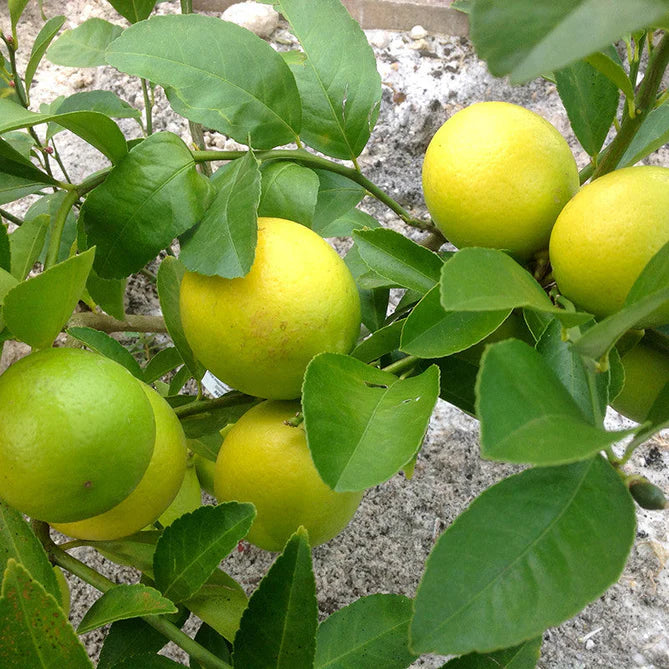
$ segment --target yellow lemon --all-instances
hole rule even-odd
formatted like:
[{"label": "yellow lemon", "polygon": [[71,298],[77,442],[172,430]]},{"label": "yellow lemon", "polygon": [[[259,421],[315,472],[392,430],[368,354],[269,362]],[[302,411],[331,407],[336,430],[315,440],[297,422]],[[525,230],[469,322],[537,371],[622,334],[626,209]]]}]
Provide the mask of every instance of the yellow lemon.
[{"label": "yellow lemon", "polygon": [[258,237],[255,259],[249,273],[244,278],[230,279],[187,272],[181,284],[180,301],[181,318],[185,335],[197,358],[215,375],[227,384],[245,393],[270,399],[293,399],[300,395],[303,374],[311,358],[321,352],[349,353],[360,331],[360,306],[357,288],[347,267],[334,250],[315,232],[295,222],[274,218],[259,218]]},{"label": "yellow lemon", "polygon": [[252,543],[266,550],[280,551],[293,532],[301,525],[307,528],[312,546],[328,541],[346,526],[354,514],[362,497],[362,492],[335,493],[321,479],[312,461],[302,424],[296,427],[285,424],[301,409],[298,402],[269,401],[257,405],[244,414],[225,437],[217,458],[214,485],[218,502],[232,501],[249,502],[255,505],[257,514],[247,538]]},{"label": "yellow lemon", "polygon": [[472,105],[455,114],[442,125],[429,144],[423,164],[423,189],[427,207],[434,221],[449,241],[459,248],[477,246],[507,250],[518,259],[526,259],[537,251],[547,247],[552,227],[561,209],[579,188],[578,169],[567,142],[551,124],[538,115],[522,107],[504,102],[485,102]]}]

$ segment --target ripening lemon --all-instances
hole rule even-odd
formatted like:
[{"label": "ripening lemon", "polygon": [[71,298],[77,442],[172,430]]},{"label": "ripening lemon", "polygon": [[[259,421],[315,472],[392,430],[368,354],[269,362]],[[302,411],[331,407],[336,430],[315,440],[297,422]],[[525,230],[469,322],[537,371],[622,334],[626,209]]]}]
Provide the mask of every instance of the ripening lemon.
[{"label": "ripening lemon", "polygon": [[230,501],[249,502],[255,504],[257,515],[246,539],[253,544],[269,551],[280,551],[290,536],[302,525],[307,529],[312,547],[325,542],[343,530],[354,514],[362,497],[362,492],[335,492],[324,483],[314,465],[307,445],[303,425],[295,427],[284,424],[286,420],[293,418],[300,409],[300,402],[268,401],[257,405],[244,414],[225,437],[217,458],[214,482],[216,497],[219,503]]},{"label": "ripening lemon", "polygon": [[[632,286],[645,266],[669,239],[669,167],[639,166],[617,170],[605,175],[584,187],[564,208],[557,220],[550,241],[550,257],[554,275],[560,292],[581,308],[600,317],[608,316],[621,308]],[[644,322],[645,326],[669,323],[669,306],[660,309]]]},{"label": "ripening lemon", "polygon": [[450,117],[434,135],[427,149],[423,166],[423,190],[427,207],[433,220],[449,241],[459,248],[475,246],[508,250],[517,259],[525,259],[548,246],[551,229],[561,209],[578,190],[579,180],[577,165],[566,141],[552,125],[537,114],[517,105],[504,102],[484,102],[469,106]]},{"label": "ripening lemon", "polygon": [[152,458],[141,480],[135,489],[117,505],[104,513],[74,523],[52,523],[53,527],[62,533],[78,539],[97,540],[112,540],[131,535],[154,522],[170,505],[179,491],[183,481],[186,467],[186,439],[179,420],[165,399],[150,387],[142,383],[141,386],[152,407],[156,423],[155,442]]},{"label": "ripening lemon", "polygon": [[124,367],[101,355],[74,348],[43,349],[18,361],[0,376],[0,497],[18,510],[34,518],[51,522],[75,521],[107,511],[129,495],[142,478],[152,456],[155,437],[155,425],[151,405],[140,384]]},{"label": "ripening lemon", "polygon": [[230,279],[187,272],[183,278],[180,295],[181,320],[186,337],[196,357],[215,375],[227,384],[245,393],[269,399],[294,399],[300,395],[303,375],[310,360],[320,352],[348,353],[356,342],[360,328],[360,303],[357,289],[350,271],[329,244],[313,231],[295,222],[276,218],[259,218],[256,254],[250,272],[243,278]]}]

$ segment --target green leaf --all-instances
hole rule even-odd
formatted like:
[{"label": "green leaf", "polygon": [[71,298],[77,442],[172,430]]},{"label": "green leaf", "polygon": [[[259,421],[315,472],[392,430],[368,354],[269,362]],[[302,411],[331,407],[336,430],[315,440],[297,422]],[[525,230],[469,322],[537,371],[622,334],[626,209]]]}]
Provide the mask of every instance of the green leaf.
[{"label": "green leaf", "polygon": [[443,264],[438,255],[408,239],[403,235],[392,230],[380,228],[375,230],[356,231],[353,236],[362,259],[371,270],[400,286],[425,294],[439,282],[440,272]]},{"label": "green leaf", "polygon": [[476,403],[475,388],[479,366],[471,360],[457,354],[452,356],[431,360],[424,360],[417,369],[427,368],[428,365],[436,364],[440,371],[440,384],[439,397],[472,416],[476,416]]},{"label": "green leaf", "polygon": [[2,315],[2,310],[1,308],[6,294],[18,284],[18,280],[5,270],[0,267],[0,355],[2,352],[2,344],[8,339],[14,338],[6,330],[3,332],[5,325]]},{"label": "green leaf", "polygon": [[261,195],[258,207],[258,216],[278,217],[298,222],[308,227],[312,226],[319,190],[320,181],[316,173],[310,169],[289,161],[273,161],[261,165],[262,183]]},{"label": "green leaf", "polygon": [[181,237],[180,261],[190,270],[210,276],[216,275],[231,279],[246,276],[254,260],[258,226],[256,213],[260,197],[260,173],[257,161],[250,151],[245,156],[227,165],[224,174],[217,182],[218,192],[200,222]]},{"label": "green leaf", "polygon": [[76,93],[64,99],[62,103],[58,108],[58,114],[80,111],[86,111],[97,112],[113,118],[128,118],[141,119],[141,112],[126,102],[110,91],[100,90],[93,90]]},{"label": "green leaf", "polygon": [[413,613],[412,600],[402,595],[386,594],[376,594],[355,600],[353,603],[337,611],[321,623],[318,629],[315,668],[342,669],[376,669],[381,666],[385,669],[402,669],[409,666],[417,657],[408,650],[408,638],[409,626]]},{"label": "green leaf", "polygon": [[235,422],[240,416],[258,402],[258,399],[247,395],[243,400],[233,405],[216,407],[201,411],[196,415],[184,417],[180,418],[181,424],[187,437],[192,438],[197,438],[221,429],[231,422]]},{"label": "green leaf", "polygon": [[652,25],[668,12],[665,0],[623,0],[612,3],[601,3],[596,0],[565,0],[559,3],[536,5],[535,0],[518,0],[500,5],[496,0],[476,0],[469,16],[471,37],[479,57],[486,61],[491,74],[499,77],[510,75],[511,83],[524,83],[547,72],[558,70],[590,54],[603,49],[627,33]]},{"label": "green leaf", "polygon": [[316,587],[312,567],[311,554],[306,530],[301,527],[288,541],[283,552],[276,560],[255,591],[242,618],[239,631],[234,639],[233,666],[244,667],[313,667],[318,611],[316,597]]},{"label": "green leaf", "polygon": [[608,53],[600,52],[594,53],[586,57],[584,60],[599,71],[623,93],[629,104],[633,104],[635,96],[634,87],[628,75],[620,62],[616,52],[612,49],[614,56]]},{"label": "green leaf", "polygon": [[46,22],[38,34],[33,44],[28,64],[25,71],[25,85],[26,89],[30,89],[34,75],[47,49],[65,21],[65,16],[55,16]]},{"label": "green leaf", "polygon": [[11,274],[19,280],[23,280],[32,269],[43,248],[49,223],[49,216],[43,214],[27,220],[9,236],[9,241],[11,253]]},{"label": "green leaf", "polygon": [[112,588],[95,601],[91,608],[86,612],[77,629],[77,634],[84,634],[104,625],[120,620],[143,616],[168,614],[177,612],[177,608],[171,600],[165,599],[156,589],[140,584],[129,585],[123,584]]},{"label": "green leaf", "polygon": [[165,656],[148,654],[139,654],[122,660],[113,665],[112,669],[171,669],[176,668],[185,666],[174,661]]},{"label": "green leaf", "polygon": [[178,236],[196,224],[206,210],[210,189],[209,181],[198,173],[191,153],[182,140],[172,133],[162,132],[150,136],[132,150],[109,174],[104,183],[91,192],[82,208],[88,243],[98,247],[95,265],[96,272],[103,278],[122,278],[140,269]]},{"label": "green leaf", "polygon": [[368,289],[361,287],[360,282],[362,276],[370,271],[360,255],[358,246],[354,244],[345,257],[345,262],[357,285],[361,304],[361,321],[372,333],[384,325],[388,309],[389,293],[388,288],[380,288]]},{"label": "green leaf", "polygon": [[10,16],[12,32],[13,37],[16,39],[16,27],[23,12],[28,3],[29,0],[8,0],[8,5]]},{"label": "green leaf", "polygon": [[[67,194],[64,190],[43,195],[29,208],[25,215],[24,221],[29,221],[38,216],[45,214],[49,216],[49,225],[41,252],[37,259],[44,264],[51,236],[51,229]],[[77,218],[75,214],[76,208],[72,207],[68,213],[61,237],[57,258],[57,262],[61,262],[69,257],[76,235]]]},{"label": "green leaf", "polygon": [[[215,656],[229,664],[232,664],[231,656],[232,646],[225,637],[220,634],[206,623],[202,623],[195,637],[195,641],[212,652]],[[191,656],[189,656],[190,663],[189,665],[191,669],[207,669]]]},{"label": "green leaf", "polygon": [[364,188],[355,182],[337,173],[327,170],[314,170],[319,180],[319,188],[316,206],[311,227],[322,236],[331,224],[346,214],[362,200],[365,194]]},{"label": "green leaf", "polygon": [[558,92],[567,112],[572,127],[580,143],[590,156],[596,156],[602,146],[617,112],[619,97],[618,87],[586,61],[579,61],[554,73]]},{"label": "green leaf", "polygon": [[9,560],[13,559],[24,567],[35,580],[39,582],[46,591],[58,600],[60,596],[58,584],[53,569],[41,544],[24,519],[22,514],[0,500],[0,573],[4,572]]},{"label": "green leaf", "polygon": [[381,82],[373,52],[361,28],[353,19],[339,0],[322,0],[316,4],[309,0],[275,0],[275,6],[289,22],[291,30],[298,39],[306,56],[304,63],[291,63],[291,69],[296,78],[303,107],[302,139],[316,150],[336,158],[353,159],[361,153],[376,122],[381,98]]},{"label": "green leaf", "polygon": [[70,317],[85,287],[87,278],[92,266],[95,250],[91,249],[54,266],[37,276],[19,284],[6,295],[3,307],[3,315],[7,325],[15,337],[35,348],[42,348],[50,345]]},{"label": "green leaf", "polygon": [[479,312],[448,312],[441,306],[439,285],[435,285],[422,299],[406,319],[402,332],[400,349],[404,352],[424,358],[443,357],[467,349],[480,341],[497,329],[510,314],[512,310]]},{"label": "green leaf", "polygon": [[183,363],[182,356],[176,347],[167,347],[157,352],[148,362],[143,371],[143,379],[145,383],[150,384],[157,380]]},{"label": "green leaf", "polygon": [[107,0],[111,4],[117,12],[123,16],[131,23],[135,23],[146,19],[151,13],[155,5],[157,0]]},{"label": "green leaf", "polygon": [[74,29],[66,30],[49,48],[46,54],[47,59],[54,64],[72,67],[85,68],[106,65],[105,52],[109,45],[122,34],[123,29],[119,26],[99,18],[92,18],[85,21]]},{"label": "green leaf", "polygon": [[519,340],[512,339],[489,346],[483,356],[477,386],[477,414],[481,423],[481,453],[484,458],[510,462],[549,465],[568,463],[587,458],[626,436],[629,432],[608,432],[590,423],[564,385],[537,351]]},{"label": "green leaf", "polygon": [[[156,16],[128,28],[107,50],[107,62],[121,71],[148,79],[166,88],[168,99],[176,112],[189,119],[219,131],[255,148],[268,149],[295,141],[301,122],[301,108],[295,80],[283,59],[265,41],[237,25],[208,16],[191,14],[187,15]],[[202,49],[202,44],[225,45],[225,48]]]},{"label": "green leaf", "polygon": [[34,181],[20,177],[0,173],[0,204],[4,204],[9,202],[13,202],[26,196],[42,191],[46,186],[40,181]]},{"label": "green leaf", "polygon": [[90,349],[100,354],[113,360],[126,368],[138,379],[143,379],[143,373],[138,363],[127,349],[116,340],[104,332],[88,327],[71,327],[66,331],[69,335],[86,345]]},{"label": "green leaf", "polygon": [[117,540],[88,542],[106,558],[118,564],[126,566],[131,566],[141,571],[149,577],[153,578],[153,562],[156,544],[161,535],[160,531],[153,530],[149,531],[141,531],[133,535]]},{"label": "green leaf", "polygon": [[39,582],[32,579],[28,571],[13,559],[10,559],[4,573],[0,603],[0,619],[3,623],[0,627],[0,667],[42,667],[52,669],[64,668],[71,669],[92,669],[92,664],[55,598],[46,592]]},{"label": "green leaf", "polygon": [[12,131],[4,133],[3,138],[9,144],[19,153],[29,161],[31,158],[31,151],[35,145],[35,140],[28,133],[21,131]]},{"label": "green leaf", "polygon": [[92,269],[87,281],[86,287],[90,295],[97,304],[107,313],[118,320],[125,321],[125,315],[124,298],[126,287],[126,279],[103,279]]},{"label": "green leaf", "polygon": [[620,160],[619,167],[625,167],[633,165],[663,146],[669,141],[669,102],[665,101],[662,105],[651,111],[645,119]]},{"label": "green leaf", "polygon": [[53,185],[57,183],[55,179],[36,167],[27,159],[23,156],[6,141],[0,138],[0,171],[6,174],[15,176],[24,179],[28,182],[40,182],[46,185]]},{"label": "green leaf", "polygon": [[324,481],[335,491],[362,490],[387,480],[403,467],[419,450],[439,392],[439,373],[436,367],[431,367],[420,375],[401,380],[392,374],[367,365],[348,356],[330,353],[324,353],[315,357],[307,367],[303,388],[303,408],[308,445],[315,465]]},{"label": "green leaf", "polygon": [[649,261],[635,281],[626,298],[624,306],[632,305],[645,297],[663,289],[669,285],[669,240],[662,247]]},{"label": "green leaf", "polygon": [[97,669],[110,669],[125,659],[150,653],[157,652],[169,641],[159,632],[140,619],[120,620],[112,624],[105,638],[100,654]]},{"label": "green leaf", "polygon": [[247,533],[255,516],[253,505],[230,502],[213,507],[205,506],[175,520],[164,532],[157,544],[154,559],[154,573],[157,586],[165,596],[176,602],[187,600],[198,592],[218,565]]},{"label": "green leaf", "polygon": [[351,236],[355,230],[361,230],[365,228],[374,229],[382,227],[380,223],[373,217],[357,208],[352,208],[341,216],[327,224],[319,227],[315,231],[325,238],[330,237],[340,237]]},{"label": "green leaf", "polygon": [[448,311],[492,311],[525,307],[555,315],[566,326],[577,325],[591,319],[589,314],[569,312],[554,306],[539,284],[524,268],[509,256],[499,250],[479,248],[466,248],[459,251],[443,265],[441,276],[441,304]]},{"label": "green leaf", "polygon": [[473,653],[453,659],[445,664],[442,669],[533,669],[536,665],[539,658],[542,641],[542,635],[516,646],[484,654]]},{"label": "green leaf", "polygon": [[161,263],[157,276],[157,287],[161,309],[169,334],[186,365],[195,379],[199,381],[205,373],[204,367],[197,362],[185,336],[181,322],[179,302],[180,285],[185,271],[184,266],[175,258],[167,256]]},{"label": "green leaf", "polygon": [[350,355],[355,358],[365,363],[369,363],[382,357],[382,356],[392,352],[399,348],[401,333],[404,325],[404,321],[397,321],[375,331],[372,335],[357,345]]},{"label": "green leaf", "polygon": [[634,504],[618,473],[602,458],[598,456],[591,460],[560,467],[530,469],[502,481],[481,494],[439,539],[430,556],[416,597],[410,644],[414,651],[461,654],[473,651],[486,652],[515,645],[533,637],[575,615],[588,603],[598,597],[620,577],[635,535],[635,517]]},{"label": "green leaf", "polygon": [[0,220],[0,268],[8,272],[11,270],[11,259],[9,235],[8,234],[7,229]]}]

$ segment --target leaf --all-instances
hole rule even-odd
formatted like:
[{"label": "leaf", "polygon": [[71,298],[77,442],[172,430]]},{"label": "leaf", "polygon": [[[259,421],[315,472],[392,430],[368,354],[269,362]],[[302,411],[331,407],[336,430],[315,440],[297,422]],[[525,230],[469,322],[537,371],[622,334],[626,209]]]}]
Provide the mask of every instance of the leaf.
[{"label": "leaf", "polygon": [[180,259],[187,269],[210,276],[216,275],[231,279],[246,276],[254,260],[258,226],[256,214],[260,197],[260,173],[257,161],[251,152],[247,152],[244,157],[227,165],[223,176],[217,182],[218,193],[198,224],[182,236]]},{"label": "leaf", "polygon": [[12,32],[13,37],[16,39],[16,27],[23,12],[29,0],[8,0],[8,5],[10,16]]},{"label": "leaf", "polygon": [[537,6],[534,0],[519,0],[501,5],[494,0],[476,0],[469,15],[471,37],[479,57],[486,61],[491,74],[500,77],[510,75],[511,84],[524,83],[546,72],[558,70],[590,54],[603,49],[626,34],[652,25],[667,13],[667,4],[662,0],[624,0],[613,5],[592,0],[574,0]]},{"label": "leaf", "polygon": [[340,237],[351,236],[355,230],[361,230],[365,228],[374,229],[382,227],[380,223],[373,217],[357,208],[352,208],[341,216],[326,225],[318,227],[315,231],[325,238],[332,237]]},{"label": "leaf", "polygon": [[0,218],[0,268],[8,272],[10,271],[11,265],[10,244],[7,229],[2,223]]},{"label": "leaf", "polygon": [[187,437],[192,438],[197,438],[221,429],[231,422],[235,422],[240,416],[258,402],[258,399],[250,396],[243,396],[238,403],[228,406],[223,406],[215,407],[203,410],[196,415],[188,416],[180,418],[181,424]]},{"label": "leaf", "polygon": [[399,348],[401,332],[404,325],[404,321],[397,321],[375,331],[372,335],[358,344],[350,355],[365,363],[369,363]]},{"label": "leaf", "polygon": [[103,278],[122,278],[140,269],[178,236],[196,224],[206,209],[210,187],[208,181],[198,173],[191,153],[182,140],[172,133],[162,132],[150,136],[132,150],[109,174],[104,183],[91,192],[81,210],[89,245],[97,245],[95,271]]},{"label": "leaf", "polygon": [[127,19],[131,23],[135,23],[146,19],[151,13],[156,3],[156,0],[107,0],[116,11]]},{"label": "leaf", "polygon": [[66,30],[49,48],[46,54],[47,59],[54,64],[72,67],[85,68],[106,65],[105,52],[108,46],[123,33],[123,29],[119,26],[99,18],[92,18],[85,21],[74,29]]},{"label": "leaf", "polygon": [[4,204],[9,202],[13,202],[24,197],[41,191],[46,187],[44,183],[10,175],[0,173],[0,204]]},{"label": "leaf", "polygon": [[253,594],[242,617],[240,628],[234,639],[233,661],[235,667],[313,667],[318,611],[316,597],[316,587],[312,567],[311,554],[306,530],[301,527],[288,541],[282,554],[278,557]]},{"label": "leaf", "polygon": [[106,636],[99,656],[98,669],[110,669],[124,659],[143,655],[150,652],[158,652],[169,641],[159,632],[140,619],[135,618],[126,620],[120,620],[112,624]]},{"label": "leaf", "polygon": [[156,545],[161,533],[159,530],[141,531],[133,535],[117,540],[87,542],[106,558],[120,565],[131,566],[152,578],[153,574],[153,561]]},{"label": "leaf", "polygon": [[440,382],[439,397],[472,416],[476,416],[476,406],[475,386],[479,368],[478,364],[457,354],[452,356],[424,361],[418,366],[418,370],[426,368],[430,365],[436,364],[440,371]]},{"label": "leaf", "polygon": [[519,340],[511,339],[489,346],[484,353],[477,384],[477,414],[481,423],[481,453],[484,458],[510,462],[549,465],[568,463],[587,458],[626,436],[629,432],[608,432],[595,426],[586,418],[566,388],[537,351]]},{"label": "leaf", "polygon": [[76,635],[66,618],[55,598],[47,593],[37,581],[33,580],[27,570],[13,559],[10,559],[4,573],[0,603],[0,619],[3,623],[0,627],[0,667],[39,667],[77,669],[92,669],[92,665]]},{"label": "leaf", "polygon": [[33,79],[35,73],[47,49],[65,21],[65,16],[55,16],[46,22],[38,34],[33,44],[29,60],[25,72],[25,88],[30,89]]},{"label": "leaf", "polygon": [[439,282],[442,261],[435,253],[417,244],[401,234],[391,230],[382,228],[375,230],[356,231],[353,236],[362,259],[371,270],[400,286],[414,290],[424,294]]},{"label": "leaf", "polygon": [[511,310],[479,312],[448,312],[441,307],[439,286],[435,284],[406,318],[402,332],[400,349],[405,352],[423,358],[442,357],[467,349],[477,343],[496,330],[509,315]]},{"label": "leaf", "polygon": [[567,112],[572,127],[580,143],[590,156],[595,156],[602,147],[617,111],[619,96],[618,88],[606,77],[586,61],[579,61],[554,73],[558,92]]},{"label": "leaf", "polygon": [[604,459],[598,456],[591,460],[560,467],[530,469],[502,481],[482,493],[439,539],[430,556],[416,596],[410,643],[413,651],[461,654],[473,651],[486,652],[515,645],[535,636],[573,616],[619,579],[636,532],[634,504],[620,477]]},{"label": "leaf", "polygon": [[23,156],[6,141],[0,137],[0,171],[6,174],[22,178],[29,182],[40,182],[46,185],[55,185],[57,181],[36,167],[27,159]]},{"label": "leaf", "polygon": [[35,348],[42,348],[50,345],[70,317],[85,287],[87,277],[92,266],[95,250],[90,250],[55,265],[39,275],[15,286],[4,298],[3,315],[7,325],[15,337]]},{"label": "leaf", "polygon": [[27,220],[9,236],[9,241],[11,253],[11,272],[14,277],[21,281],[25,278],[32,269],[44,246],[49,220],[48,215],[39,215],[34,218]]},{"label": "leaf", "polygon": [[586,57],[585,61],[595,68],[614,84],[617,88],[621,90],[627,100],[628,104],[633,105],[635,97],[634,87],[628,75],[622,65],[614,49],[610,49],[614,54],[602,52],[593,53]]},{"label": "leaf", "polygon": [[669,141],[669,105],[666,100],[663,104],[650,112],[633,138],[619,163],[619,167],[625,167],[633,165],[663,146]]},{"label": "leaf", "polygon": [[167,347],[157,352],[148,362],[143,371],[143,379],[145,383],[150,384],[159,379],[183,363],[182,357],[177,348],[173,347]]},{"label": "leaf", "polygon": [[11,131],[3,134],[3,139],[19,153],[29,161],[31,157],[31,151],[35,145],[35,141],[28,133],[21,131]]},{"label": "leaf", "polygon": [[327,170],[314,170],[319,180],[319,188],[316,206],[311,227],[322,236],[329,226],[335,221],[346,214],[362,200],[365,194],[364,188],[355,182],[340,174]]},{"label": "leaf", "polygon": [[349,668],[364,669],[402,669],[409,666],[417,657],[408,650],[408,633],[413,611],[412,600],[402,595],[386,594],[375,594],[357,600],[332,614],[319,625],[314,668],[345,669]]},{"label": "leaf", "polygon": [[130,352],[120,343],[104,332],[88,327],[71,327],[66,331],[69,335],[86,345],[90,349],[100,354],[113,360],[126,368],[138,379],[143,379],[143,373],[139,365]]},{"label": "leaf", "polygon": [[[226,639],[206,623],[202,623],[195,637],[195,641],[209,650],[218,658],[229,664],[232,662],[231,658],[232,646]],[[191,656],[189,656],[190,666],[191,669],[207,669]]]},{"label": "leaf", "polygon": [[668,240],[656,254],[651,258],[633,284],[625,300],[624,306],[632,305],[645,297],[663,289],[669,285],[669,242]]},{"label": "leaf", "polygon": [[361,304],[361,321],[372,333],[382,327],[385,321],[388,308],[389,294],[389,290],[385,288],[366,289],[360,286],[361,277],[370,270],[362,259],[359,252],[358,246],[354,244],[344,258],[345,262],[357,285]]},{"label": "leaf", "polygon": [[64,99],[62,103],[58,108],[58,114],[80,111],[88,111],[97,112],[113,118],[128,118],[141,119],[141,112],[110,91],[100,90],[93,90],[76,93]]},{"label": "leaf", "polygon": [[113,665],[112,669],[171,669],[175,667],[183,667],[183,665],[174,661],[165,656],[148,654],[140,654],[122,660]]},{"label": "leaf", "polygon": [[86,287],[90,295],[97,304],[107,313],[113,317],[121,321],[125,320],[124,298],[126,287],[126,279],[103,279],[92,269],[87,281]]},{"label": "leaf", "polygon": [[0,573],[5,571],[9,560],[12,559],[21,564],[42,587],[47,592],[58,600],[60,596],[59,588],[53,569],[41,544],[24,519],[22,514],[0,500]]},{"label": "leaf", "polygon": [[[166,88],[167,97],[175,111],[190,120],[219,131],[242,143],[248,143],[255,148],[268,149],[295,141],[301,122],[301,108],[296,84],[285,61],[265,41],[237,25],[207,16],[191,14],[187,15],[156,16],[128,28],[107,50],[107,62],[121,71],[148,79]],[[202,49],[203,44],[213,45],[211,49]]]},{"label": "leaf", "polygon": [[289,161],[274,161],[261,164],[262,186],[260,201],[258,207],[258,215],[283,218],[297,222],[308,227],[312,226],[318,195],[320,182],[316,173],[310,169]]},{"label": "leaf", "polygon": [[450,660],[442,669],[533,669],[536,665],[539,658],[542,641],[542,636],[538,636],[519,645],[485,654],[473,653]]},{"label": "leaf", "polygon": [[[23,227],[29,221],[45,213],[49,218],[49,224],[43,246],[37,260],[43,264],[45,263],[48,248],[51,236],[51,229],[67,194],[65,190],[43,195],[31,205],[25,215]],[[62,231],[60,244],[57,257],[57,262],[61,262],[69,257],[76,237],[77,216],[75,214],[77,208],[71,207],[66,217],[65,224]]]},{"label": "leaf", "polygon": [[438,395],[439,374],[436,367],[431,367],[420,375],[401,380],[394,375],[369,366],[348,356],[330,353],[323,353],[315,357],[307,367],[303,388],[303,408],[307,441],[312,457],[322,479],[333,489],[340,492],[362,490],[387,480],[406,464],[419,450]]},{"label": "leaf", "polygon": [[170,601],[161,596],[159,592],[153,588],[140,584],[125,585],[121,584],[112,588],[95,601],[85,614],[77,629],[77,634],[84,634],[104,625],[120,620],[143,616],[168,614],[177,612],[177,607]]},{"label": "leaf", "polygon": [[308,0],[276,0],[274,4],[287,20],[294,35],[298,38],[306,57],[303,63],[291,63],[291,69],[296,78],[303,107],[302,139],[313,148],[335,158],[353,159],[361,153],[376,122],[381,99],[381,82],[373,52],[361,28],[353,19],[339,0],[322,0],[316,4]]},{"label": "leaf", "polygon": [[550,300],[541,287],[525,269],[509,256],[498,250],[471,247],[462,249],[443,265],[441,276],[441,304],[448,311],[491,311],[524,307],[554,315],[566,326],[577,325],[593,318],[589,314],[569,312],[554,307]]},{"label": "leaf", "polygon": [[209,506],[201,507],[193,512],[175,520],[173,524],[166,528],[158,542],[154,558],[154,573],[157,586],[165,596],[176,602],[187,600],[198,592],[218,565],[247,533],[255,516],[253,505],[230,502],[213,507]]}]

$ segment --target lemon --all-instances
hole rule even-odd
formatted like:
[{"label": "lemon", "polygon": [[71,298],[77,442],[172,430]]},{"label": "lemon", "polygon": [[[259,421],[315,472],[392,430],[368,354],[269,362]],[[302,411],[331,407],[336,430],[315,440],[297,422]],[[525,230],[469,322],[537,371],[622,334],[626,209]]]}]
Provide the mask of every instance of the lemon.
[{"label": "lemon", "polygon": [[182,483],[177,494],[171,503],[159,517],[158,520],[163,527],[169,526],[178,518],[187,513],[194,511],[202,505],[202,493],[194,462],[191,460],[186,468]]},{"label": "lemon", "polygon": [[244,278],[228,279],[187,272],[182,281],[180,295],[181,318],[185,335],[197,358],[215,375],[227,384],[245,393],[269,399],[292,399],[299,396],[304,372],[311,358],[322,351],[348,353],[356,342],[360,328],[360,306],[357,288],[347,267],[334,250],[315,232],[295,222],[274,218],[259,218],[256,256],[250,271]]},{"label": "lemon", "polygon": [[268,401],[255,406],[242,416],[224,439],[217,459],[214,483],[216,496],[219,502],[232,501],[249,502],[255,505],[257,514],[246,540],[269,551],[280,551],[293,532],[301,525],[307,528],[312,546],[328,541],[346,526],[354,514],[362,497],[362,492],[335,493],[321,479],[312,461],[302,425],[294,427],[285,424],[286,420],[293,418],[300,409],[300,402]]},{"label": "lemon", "polygon": [[[556,222],[550,241],[550,258],[558,288],[568,298],[581,308],[600,317],[608,316],[621,308],[633,284],[647,263],[669,239],[669,169],[664,167],[641,166],[621,169],[608,174],[587,185],[567,204]],[[669,307],[658,310],[644,325],[650,326],[669,322]]]},{"label": "lemon", "polygon": [[18,510],[34,518],[52,522],[76,521],[108,510],[120,502],[137,486],[151,459],[155,437],[155,426],[151,405],[140,384],[124,367],[105,357],[78,348],[43,349],[18,361],[0,376],[0,496]]},{"label": "lemon", "polygon": [[434,221],[449,241],[459,248],[477,246],[507,250],[518,259],[525,259],[548,245],[551,229],[561,209],[579,188],[578,169],[567,142],[551,124],[538,115],[522,107],[504,102],[485,102],[472,105],[458,112],[445,122],[433,137],[426,152],[423,167],[423,190],[427,207]]},{"label": "lemon", "polygon": [[154,522],[172,502],[181,487],[186,467],[186,439],[178,419],[167,402],[155,391],[145,384],[140,384],[152,407],[156,423],[155,442],[152,458],[141,480],[135,489],[115,507],[101,514],[74,523],[52,523],[53,527],[62,533],[78,539],[97,540],[112,540],[131,535]]}]

